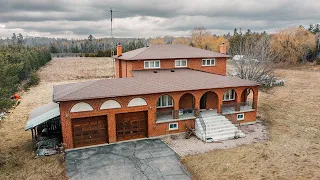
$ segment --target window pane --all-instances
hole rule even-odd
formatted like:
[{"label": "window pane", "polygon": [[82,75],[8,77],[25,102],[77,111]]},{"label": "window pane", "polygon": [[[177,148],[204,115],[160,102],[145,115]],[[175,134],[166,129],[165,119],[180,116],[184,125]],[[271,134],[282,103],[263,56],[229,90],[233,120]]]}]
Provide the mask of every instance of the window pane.
[{"label": "window pane", "polygon": [[167,106],[166,99],[166,95],[162,96],[162,106]]},{"label": "window pane", "polygon": [[210,60],[207,60],[207,65],[210,65]]},{"label": "window pane", "polygon": [[148,68],[149,66],[149,62],[146,61],[145,63],[145,67]]},{"label": "window pane", "polygon": [[206,65],[206,60],[202,60],[202,65]]},{"label": "window pane", "polygon": [[151,68],[154,67],[154,61],[150,61],[150,66]]},{"label": "window pane", "polygon": [[234,90],[231,90],[230,93],[230,99],[234,99]]},{"label": "window pane", "polygon": [[213,58],[211,61],[211,65],[215,65],[215,60]]},{"label": "window pane", "polygon": [[168,105],[171,106],[173,105],[173,101],[171,96],[168,96]]},{"label": "window pane", "polygon": [[180,66],[180,61],[178,60],[175,61],[175,66],[178,67]]},{"label": "window pane", "polygon": [[181,62],[181,66],[186,66],[186,60],[182,60]]},{"label": "window pane", "polygon": [[161,103],[160,99],[161,101],[161,97],[160,97],[157,102],[157,107],[160,107],[161,106],[160,101]]},{"label": "window pane", "polygon": [[155,67],[160,67],[160,61],[155,61]]}]

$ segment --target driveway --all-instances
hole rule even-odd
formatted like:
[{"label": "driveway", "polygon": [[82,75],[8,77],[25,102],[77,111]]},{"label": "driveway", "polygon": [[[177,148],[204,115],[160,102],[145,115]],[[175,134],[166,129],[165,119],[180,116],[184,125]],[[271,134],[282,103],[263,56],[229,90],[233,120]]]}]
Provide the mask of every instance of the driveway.
[{"label": "driveway", "polygon": [[157,139],[148,139],[146,140],[142,140],[120,143],[97,147],[68,151],[66,154],[66,168],[67,176],[71,179],[115,179],[119,180],[132,179],[144,179],[142,180],[150,179],[173,180],[184,179],[182,180],[190,179],[190,175],[180,162],[178,157],[174,151],[161,141]]}]

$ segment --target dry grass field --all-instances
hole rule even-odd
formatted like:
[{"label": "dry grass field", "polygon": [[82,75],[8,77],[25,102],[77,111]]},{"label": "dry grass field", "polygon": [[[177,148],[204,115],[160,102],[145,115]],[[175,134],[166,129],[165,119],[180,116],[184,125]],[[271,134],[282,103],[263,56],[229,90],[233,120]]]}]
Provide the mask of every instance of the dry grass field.
[{"label": "dry grass field", "polygon": [[[199,155],[182,157],[182,161],[193,174],[194,179],[294,179],[320,179],[320,81],[320,71],[316,68],[301,68],[292,70],[278,70],[277,72],[285,81],[286,85],[282,87],[277,87],[259,94],[259,114],[269,125],[271,140],[266,143],[258,143],[225,150],[218,150]],[[32,109],[50,102],[52,98],[52,86],[58,84],[82,81],[89,78],[101,78],[111,76],[113,72],[111,60],[106,58],[56,58],[39,72],[42,80],[38,86],[33,87],[22,95],[21,104],[10,113],[9,117],[0,124],[0,179],[65,179],[64,165],[62,156],[57,155],[43,158],[36,158],[31,150],[31,132],[23,130],[28,116]]]},{"label": "dry grass field", "polygon": [[302,68],[291,70],[277,70],[277,72],[285,81],[285,87],[276,87],[266,92],[260,92],[259,97],[259,115],[268,123],[271,137],[270,141],[266,143],[258,143],[225,150],[218,150],[203,154],[192,156],[183,157],[182,161],[192,173],[195,179],[204,179],[208,180],[217,179],[315,179],[320,179],[320,72],[318,68],[310,67],[302,67]]},{"label": "dry grass field", "polygon": [[112,60],[109,58],[54,58],[51,62],[39,71],[41,81],[38,86],[30,88],[30,90],[22,95],[21,104],[11,111],[7,119],[0,123],[0,179],[66,179],[64,169],[63,157],[59,155],[42,158],[35,158],[31,148],[31,131],[23,131],[29,114],[36,107],[43,105],[52,101],[52,89],[53,85],[67,83],[83,81],[90,78],[99,78],[113,76]]}]

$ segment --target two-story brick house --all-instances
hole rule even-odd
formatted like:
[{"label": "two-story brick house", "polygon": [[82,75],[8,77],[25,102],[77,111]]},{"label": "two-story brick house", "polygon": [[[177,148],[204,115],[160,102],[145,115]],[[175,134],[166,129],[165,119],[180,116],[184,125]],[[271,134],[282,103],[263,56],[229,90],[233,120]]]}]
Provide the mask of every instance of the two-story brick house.
[{"label": "two-story brick house", "polygon": [[92,145],[109,143],[140,138],[148,138],[177,133],[185,132],[187,128],[196,128],[197,136],[204,140],[219,140],[234,137],[233,133],[239,133],[232,123],[251,123],[256,121],[258,90],[258,83],[226,76],[226,61],[229,56],[225,54],[225,46],[221,45],[221,52],[217,53],[188,46],[175,44],[177,45],[154,45],[123,53],[121,45],[117,46],[117,56],[115,56],[115,79],[106,79],[54,86],[53,95],[53,101],[59,103],[63,140],[67,149]]}]

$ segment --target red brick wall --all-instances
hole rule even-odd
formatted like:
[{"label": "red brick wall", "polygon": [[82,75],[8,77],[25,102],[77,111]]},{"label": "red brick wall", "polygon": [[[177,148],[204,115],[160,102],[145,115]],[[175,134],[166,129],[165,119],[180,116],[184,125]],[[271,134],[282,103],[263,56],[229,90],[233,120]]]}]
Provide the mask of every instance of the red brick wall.
[{"label": "red brick wall", "polygon": [[[142,111],[148,111],[148,137],[156,136],[181,132],[185,132],[185,125],[187,124],[194,128],[194,120],[189,120],[179,121],[179,130],[169,131],[169,123],[156,123],[156,103],[158,99],[162,94],[150,94],[148,95],[132,96],[112,98],[96,99],[89,100],[75,101],[60,102],[60,108],[62,131],[64,144],[66,149],[73,148],[72,127],[72,119],[76,118],[98,116],[107,115],[108,132],[109,142],[116,142],[116,123],[115,114],[122,113]],[[194,107],[198,109],[200,108],[200,99],[205,92],[211,91],[215,92],[218,96],[218,104],[217,111],[221,113],[220,106],[222,103],[222,96],[226,89],[212,89],[210,90],[200,90],[181,92],[171,92],[165,93],[172,97],[174,101],[174,105],[173,109],[177,111],[178,109],[185,108],[190,108],[191,102],[191,98],[194,97]],[[70,113],[70,109],[78,102],[85,102],[89,104],[93,107],[94,111],[84,112]],[[106,101],[111,99],[115,100],[120,103],[122,107],[117,109],[100,110],[100,106]],[[148,105],[135,107],[127,107],[127,105],[131,99],[136,98],[134,97],[139,97],[143,98],[147,101]],[[255,117],[257,108],[252,113],[246,113],[244,122],[252,121]],[[257,100],[258,94],[258,86],[252,87],[256,93],[254,93],[254,99]],[[234,88],[237,93],[241,93],[246,87],[238,87]],[[191,94],[186,95],[187,98],[181,97],[187,93]],[[240,98],[236,100],[239,102],[242,100]],[[255,102],[255,108],[257,105]],[[180,102],[179,100],[183,100]]]},{"label": "red brick wall", "polygon": [[238,121],[237,120],[237,114],[241,114],[242,112],[237,113],[235,114],[229,114],[224,116],[231,121],[231,122],[235,124],[244,123],[255,122],[256,120],[256,111],[251,111],[249,112],[243,112],[244,113],[244,120]]},{"label": "red brick wall", "polygon": [[192,94],[185,94],[180,98],[179,105],[180,109],[193,108],[194,108],[194,98]]},{"label": "red brick wall", "polygon": [[218,105],[218,97],[215,93],[211,92],[208,92],[206,95],[206,109],[217,109]]},{"label": "red brick wall", "polygon": [[[202,66],[202,59],[200,58],[196,59],[187,59],[187,66],[188,68],[198,70],[221,75],[226,75],[226,58],[216,58],[216,66]],[[160,63],[160,68],[163,69],[171,69],[176,68],[175,65],[175,60],[177,59],[168,59],[164,60],[161,60]],[[132,63],[132,70],[143,70],[144,68],[144,60],[140,60],[136,61],[128,61]]]}]

